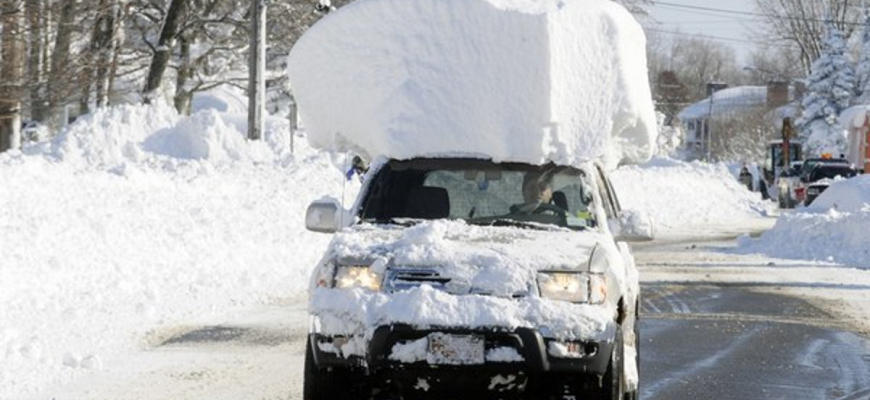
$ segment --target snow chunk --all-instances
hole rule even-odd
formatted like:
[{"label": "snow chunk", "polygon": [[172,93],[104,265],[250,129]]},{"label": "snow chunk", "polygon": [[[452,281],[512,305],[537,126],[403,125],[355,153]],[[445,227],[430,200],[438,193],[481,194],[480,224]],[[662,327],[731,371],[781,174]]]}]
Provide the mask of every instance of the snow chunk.
[{"label": "snow chunk", "polygon": [[428,338],[424,338],[405,343],[398,343],[393,346],[389,359],[392,360],[404,363],[412,363],[427,359]]},{"label": "snow chunk", "polygon": [[289,76],[313,145],[325,148],[354,151],[372,158],[382,156],[399,159],[438,155],[478,155],[501,161],[572,164],[596,158],[610,166],[646,161],[653,153],[656,140],[656,125],[646,69],[645,38],[641,27],[621,5],[605,0],[560,1],[506,0],[408,1],[386,0],[361,0],[325,17],[300,39],[289,57]]},{"label": "snow chunk", "polygon": [[507,363],[512,362],[523,362],[524,359],[515,348],[509,347],[499,347],[491,349],[486,352],[486,360],[490,362],[503,362]]}]

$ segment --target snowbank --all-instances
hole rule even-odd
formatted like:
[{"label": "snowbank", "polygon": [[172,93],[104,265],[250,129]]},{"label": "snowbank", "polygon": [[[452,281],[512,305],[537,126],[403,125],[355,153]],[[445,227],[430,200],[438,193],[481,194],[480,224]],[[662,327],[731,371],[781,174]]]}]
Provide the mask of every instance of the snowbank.
[{"label": "snowbank", "polygon": [[867,229],[870,225],[870,176],[865,175],[846,180],[835,182],[807,208],[780,216],[774,228],[766,232],[758,239],[743,238],[740,242],[740,251],[746,253],[760,253],[783,258],[814,260],[833,262],[859,268],[870,269],[870,237],[867,233]]},{"label": "snowbank", "polygon": [[858,212],[867,210],[870,206],[870,175],[860,175],[850,179],[842,179],[834,182],[816,199],[808,209],[816,211],[824,211],[832,208],[842,212]]},{"label": "snowbank", "polygon": [[330,237],[305,232],[301,218],[309,202],[321,196],[341,194],[343,175],[329,154],[312,150],[304,140],[296,140],[296,154],[289,153],[290,131],[283,120],[269,120],[264,143],[248,143],[244,140],[243,117],[206,111],[185,119],[168,107],[125,106],[97,111],[73,124],[52,142],[0,155],[0,355],[0,399],[59,398],[58,393],[40,395],[36,392],[86,375],[93,369],[111,370],[146,340],[162,340],[161,330],[225,315],[231,309],[295,295],[304,289],[310,275]]},{"label": "snowbank", "polygon": [[370,157],[385,156],[402,159],[423,155],[487,155],[499,161],[576,163],[599,158],[609,165],[646,161],[653,153],[656,142],[656,123],[646,70],[645,38],[641,27],[621,5],[605,0],[556,1],[512,0],[361,0],[330,14],[310,29],[295,46],[289,58],[289,76],[313,145],[331,149],[349,149]]},{"label": "snowbank", "polygon": [[715,227],[731,227],[752,226],[754,222],[772,213],[773,204],[762,200],[759,194],[750,192],[733,177],[725,164],[690,163],[669,159],[657,158],[644,165],[621,167],[611,175],[622,208],[644,211],[654,219],[657,231],[664,236],[691,231],[703,230]]}]

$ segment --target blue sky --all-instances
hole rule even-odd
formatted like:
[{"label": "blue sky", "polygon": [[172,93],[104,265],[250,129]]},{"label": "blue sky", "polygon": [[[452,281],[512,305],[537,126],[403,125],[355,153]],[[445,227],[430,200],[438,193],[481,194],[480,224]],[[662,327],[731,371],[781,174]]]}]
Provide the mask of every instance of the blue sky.
[{"label": "blue sky", "polygon": [[[691,9],[684,6],[698,7],[749,13],[755,12],[755,0],[662,0],[649,7],[650,13],[650,18],[643,22],[644,26],[662,31],[678,31],[688,35],[699,35],[732,47],[738,52],[738,65],[743,65],[754,48],[752,28],[758,29],[753,16],[718,11]],[[662,33],[662,35],[673,35],[673,33]]]}]

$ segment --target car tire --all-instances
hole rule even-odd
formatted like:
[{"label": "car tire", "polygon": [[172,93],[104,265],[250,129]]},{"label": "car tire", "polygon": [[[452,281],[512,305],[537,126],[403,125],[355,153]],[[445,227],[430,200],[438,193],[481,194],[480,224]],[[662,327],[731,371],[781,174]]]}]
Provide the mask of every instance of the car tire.
[{"label": "car tire", "polygon": [[306,352],[304,370],[303,395],[303,400],[361,400],[367,398],[362,395],[361,381],[351,370],[335,368],[329,369],[321,369],[316,366],[310,341],[308,341],[306,347]]},{"label": "car tire", "polygon": [[639,317],[640,303],[639,300],[635,310],[634,332],[635,346],[635,360],[638,377],[638,387],[634,390],[624,394],[624,400],[639,400],[640,386],[640,353],[641,349],[640,347],[641,343],[640,334],[640,319]]},{"label": "car tire", "polygon": [[602,382],[600,399],[605,400],[624,400],[624,378],[624,339],[622,329],[618,326],[616,331],[613,350],[611,354],[611,358],[605,374],[601,382]]}]

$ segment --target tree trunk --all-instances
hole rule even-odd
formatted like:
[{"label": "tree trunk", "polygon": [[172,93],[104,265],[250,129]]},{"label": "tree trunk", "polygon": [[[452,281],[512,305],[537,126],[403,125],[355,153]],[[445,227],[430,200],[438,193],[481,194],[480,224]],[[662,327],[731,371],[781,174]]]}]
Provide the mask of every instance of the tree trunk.
[{"label": "tree trunk", "polygon": [[45,97],[44,77],[43,73],[44,69],[44,58],[45,51],[43,47],[44,39],[42,13],[43,15],[43,0],[31,0],[26,2],[25,7],[26,16],[30,31],[27,70],[29,90],[30,110],[30,118],[36,121],[43,122],[47,117],[47,100]]},{"label": "tree trunk", "polygon": [[99,16],[96,23],[95,46],[97,52],[95,85],[97,94],[96,99],[98,107],[104,107],[108,105],[110,74],[111,66],[115,49],[115,34],[116,28],[115,24],[116,8],[116,0],[100,0],[100,5]]},{"label": "tree trunk", "polygon": [[164,22],[152,60],[150,65],[145,87],[143,91],[143,96],[146,103],[150,103],[155,95],[155,92],[161,87],[163,76],[168,66],[172,53],[182,16],[186,11],[188,0],[172,0],[164,20]]},{"label": "tree trunk", "polygon": [[22,83],[24,64],[24,42],[22,20],[24,13],[24,0],[0,0],[0,24],[3,28],[2,33],[2,44],[0,44],[0,75],[3,79],[0,83],[0,152],[20,148],[21,134],[21,125]]},{"label": "tree trunk", "polygon": [[188,88],[189,80],[192,78],[193,66],[191,65],[190,42],[183,34],[180,38],[179,52],[180,50],[180,63],[176,77],[176,92],[174,98],[174,105],[178,113],[182,115],[189,115],[191,111],[192,91]]},{"label": "tree trunk", "polygon": [[70,51],[72,39],[76,0],[62,0],[62,4],[58,23],[57,34],[55,41],[54,50],[52,54],[50,77],[48,83],[48,92],[49,102],[52,114],[58,116],[62,114],[61,111],[65,105],[66,99],[70,91],[70,85],[75,79],[71,76],[70,59]]}]

